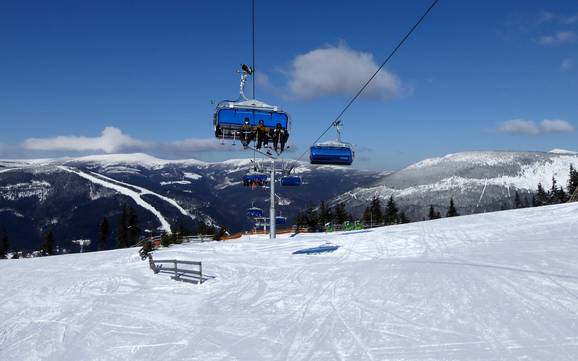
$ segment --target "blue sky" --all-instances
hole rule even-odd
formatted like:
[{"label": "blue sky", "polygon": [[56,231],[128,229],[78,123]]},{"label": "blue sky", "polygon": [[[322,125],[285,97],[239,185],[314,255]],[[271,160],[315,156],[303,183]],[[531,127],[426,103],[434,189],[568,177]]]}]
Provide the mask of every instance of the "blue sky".
[{"label": "blue sky", "polygon": [[[223,152],[212,139],[212,100],[236,98],[239,78],[235,71],[242,62],[251,62],[250,1],[96,1],[26,1],[0,2],[0,157],[34,157],[141,151],[169,158],[193,157],[210,161],[249,155],[240,150]],[[574,1],[503,1],[471,2],[442,0],[395,57],[362,99],[355,103],[343,117],[345,139],[357,145],[357,168],[395,169],[427,157],[468,150],[547,150],[558,148],[578,150],[575,129],[578,124],[578,4]],[[427,1],[378,1],[360,0],[353,2],[271,1],[257,0],[257,99],[282,106],[293,116],[292,140],[298,156],[336,116],[375,66],[380,63],[431,2]]]}]

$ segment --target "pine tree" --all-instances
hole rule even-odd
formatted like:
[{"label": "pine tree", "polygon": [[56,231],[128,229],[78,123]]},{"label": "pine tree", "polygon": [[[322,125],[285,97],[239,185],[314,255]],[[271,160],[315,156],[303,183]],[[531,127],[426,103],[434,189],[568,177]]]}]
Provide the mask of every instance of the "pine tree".
[{"label": "pine tree", "polygon": [[385,224],[390,225],[398,223],[399,221],[398,209],[395,203],[393,196],[390,196],[390,197],[387,204],[385,214]]},{"label": "pine tree", "polygon": [[455,207],[453,198],[454,197],[450,198],[450,204],[447,213],[446,217],[454,217],[459,216],[459,213],[458,213],[456,208]]},{"label": "pine tree", "polygon": [[44,255],[54,255],[55,238],[52,230],[49,230],[47,234],[45,235],[43,244],[42,245],[42,250]]},{"label": "pine tree", "polygon": [[340,203],[335,207],[334,214],[334,218],[335,224],[342,224],[346,222],[350,217],[347,211],[346,210],[345,205],[344,203]]},{"label": "pine tree", "polygon": [[127,216],[128,236],[128,247],[132,246],[138,243],[141,232],[141,230],[139,226],[139,222],[138,217],[133,207],[129,207]]},{"label": "pine tree", "polygon": [[402,211],[400,214],[399,219],[399,223],[406,224],[406,223],[410,223],[410,221],[407,217],[405,213],[405,212]]},{"label": "pine tree", "polygon": [[428,214],[428,219],[431,220],[438,218],[435,209],[433,205],[430,205],[430,206]]},{"label": "pine tree", "polygon": [[333,215],[331,209],[324,203],[326,202],[321,202],[319,209],[319,225],[323,227],[328,223],[332,221],[333,217]]},{"label": "pine tree", "polygon": [[578,171],[571,164],[570,168],[568,184],[567,190],[568,188],[568,194],[570,198],[575,193],[578,188]]},{"label": "pine tree", "polygon": [[538,206],[542,206],[548,204],[548,195],[545,191],[541,183],[538,184],[537,192],[535,198],[535,205]]},{"label": "pine tree", "polygon": [[7,255],[9,250],[9,242],[7,234],[5,230],[3,232],[2,238],[0,242],[0,259],[2,259],[6,258]]},{"label": "pine tree", "polygon": [[[168,247],[172,242],[171,237],[166,233],[162,233],[161,238],[161,245],[164,247]],[[213,239],[215,239],[214,237]],[[216,237],[216,234],[215,235]]]},{"label": "pine tree", "polygon": [[103,218],[103,219],[100,224],[99,231],[99,249],[104,251],[107,247],[107,242],[109,238],[110,229],[109,224],[107,218]]},{"label": "pine tree", "polygon": [[371,227],[373,225],[373,221],[371,211],[369,206],[367,206],[364,211],[363,216],[363,223]]},{"label": "pine tree", "polygon": [[124,248],[128,247],[129,238],[128,229],[128,207],[125,205],[123,208],[119,221],[117,229],[117,241],[116,248]]},{"label": "pine tree", "polygon": [[558,189],[557,182],[555,178],[556,177],[552,177],[552,186],[550,190],[547,194],[548,196],[548,200],[547,204],[555,204],[559,203],[558,196]]},{"label": "pine tree", "polygon": [[530,203],[529,205],[528,197],[526,196],[524,196],[522,203],[522,208],[526,208],[529,207]]},{"label": "pine tree", "polygon": [[522,208],[522,204],[519,193],[516,189],[514,201],[514,207],[515,209],[520,208]]},{"label": "pine tree", "polygon": [[383,212],[382,211],[380,199],[377,197],[373,197],[373,198],[370,205],[371,216],[373,220],[373,224],[382,224],[384,220]]}]

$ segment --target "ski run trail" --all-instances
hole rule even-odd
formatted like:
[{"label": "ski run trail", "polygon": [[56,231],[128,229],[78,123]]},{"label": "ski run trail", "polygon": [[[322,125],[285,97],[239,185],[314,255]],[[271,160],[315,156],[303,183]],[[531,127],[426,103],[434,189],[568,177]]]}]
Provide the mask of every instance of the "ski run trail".
[{"label": "ski run trail", "polygon": [[159,221],[162,230],[166,232],[171,232],[171,228],[169,223],[159,211],[140,196],[144,195],[152,195],[157,197],[177,208],[181,214],[189,217],[194,220],[195,216],[192,215],[182,207],[173,199],[160,195],[144,188],[119,181],[94,172],[88,174],[79,170],[64,166],[57,166],[61,170],[75,174],[93,183],[116,191],[119,193],[131,198],[140,206],[146,209],[155,215]]},{"label": "ski run trail", "polygon": [[[307,234],[270,240],[254,235],[231,241],[182,244],[154,252],[157,259],[202,260],[204,273],[214,277],[201,285],[177,282],[162,274],[155,275],[133,249],[0,261],[0,360],[205,360],[533,360],[578,360],[578,204],[566,204],[443,219],[355,232]],[[314,255],[292,255],[295,250],[321,245],[328,241],[341,247],[334,252]]]}]

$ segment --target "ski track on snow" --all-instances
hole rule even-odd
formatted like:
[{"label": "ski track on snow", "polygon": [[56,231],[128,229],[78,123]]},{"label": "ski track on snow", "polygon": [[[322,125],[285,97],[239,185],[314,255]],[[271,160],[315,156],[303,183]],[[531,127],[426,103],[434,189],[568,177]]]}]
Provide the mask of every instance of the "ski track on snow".
[{"label": "ski track on snow", "polygon": [[[159,221],[163,230],[170,233],[172,231],[169,223],[159,211],[154,207],[141,198],[141,195],[146,194],[153,194],[152,192],[148,193],[139,193],[135,191],[117,184],[101,179],[98,177],[83,172],[79,170],[64,166],[58,166],[58,168],[77,175],[93,183],[116,191],[131,198],[140,206],[146,209],[155,215]],[[132,186],[130,187],[139,188]]]},{"label": "ski track on snow", "polygon": [[[300,234],[292,238],[283,236],[273,241],[254,235],[231,241],[182,244],[154,252],[156,258],[202,261],[205,274],[216,277],[200,285],[175,282],[166,275],[155,275],[132,249],[17,260],[0,261],[0,359],[4,361],[60,360],[234,360],[245,361],[262,360],[315,361],[344,360],[575,360],[578,353],[578,241],[578,204],[565,204],[435,220],[373,229],[368,232]],[[342,246],[334,252],[316,255],[295,255],[291,252],[327,242]]]},{"label": "ski track on snow", "polygon": [[125,186],[133,188],[139,190],[141,195],[152,195],[157,197],[172,205],[179,210],[181,214],[189,217],[194,220],[195,216],[192,215],[176,202],[175,200],[151,191],[145,188],[130,184],[120,181],[114,179],[94,172],[90,172],[95,176],[114,183]]}]

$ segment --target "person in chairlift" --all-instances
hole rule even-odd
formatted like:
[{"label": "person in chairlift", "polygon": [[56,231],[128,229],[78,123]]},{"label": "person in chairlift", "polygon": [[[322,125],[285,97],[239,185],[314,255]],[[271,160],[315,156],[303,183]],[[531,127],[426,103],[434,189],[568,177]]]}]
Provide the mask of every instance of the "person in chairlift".
[{"label": "person in chairlift", "polygon": [[288,139],[289,134],[287,130],[282,128],[281,124],[277,123],[275,128],[272,132],[272,135],[274,150],[279,153],[278,149],[278,145],[280,142],[280,152],[284,151],[285,144]]},{"label": "person in chairlift", "polygon": [[259,120],[258,125],[256,129],[257,137],[257,142],[256,149],[261,149],[261,148],[264,143],[265,147],[267,147],[268,146],[269,130],[264,124],[264,123],[263,119]]},{"label": "person in chairlift", "polygon": [[253,139],[254,137],[254,130],[250,123],[250,119],[245,117],[243,126],[240,129],[240,139],[242,144],[245,149]]}]

